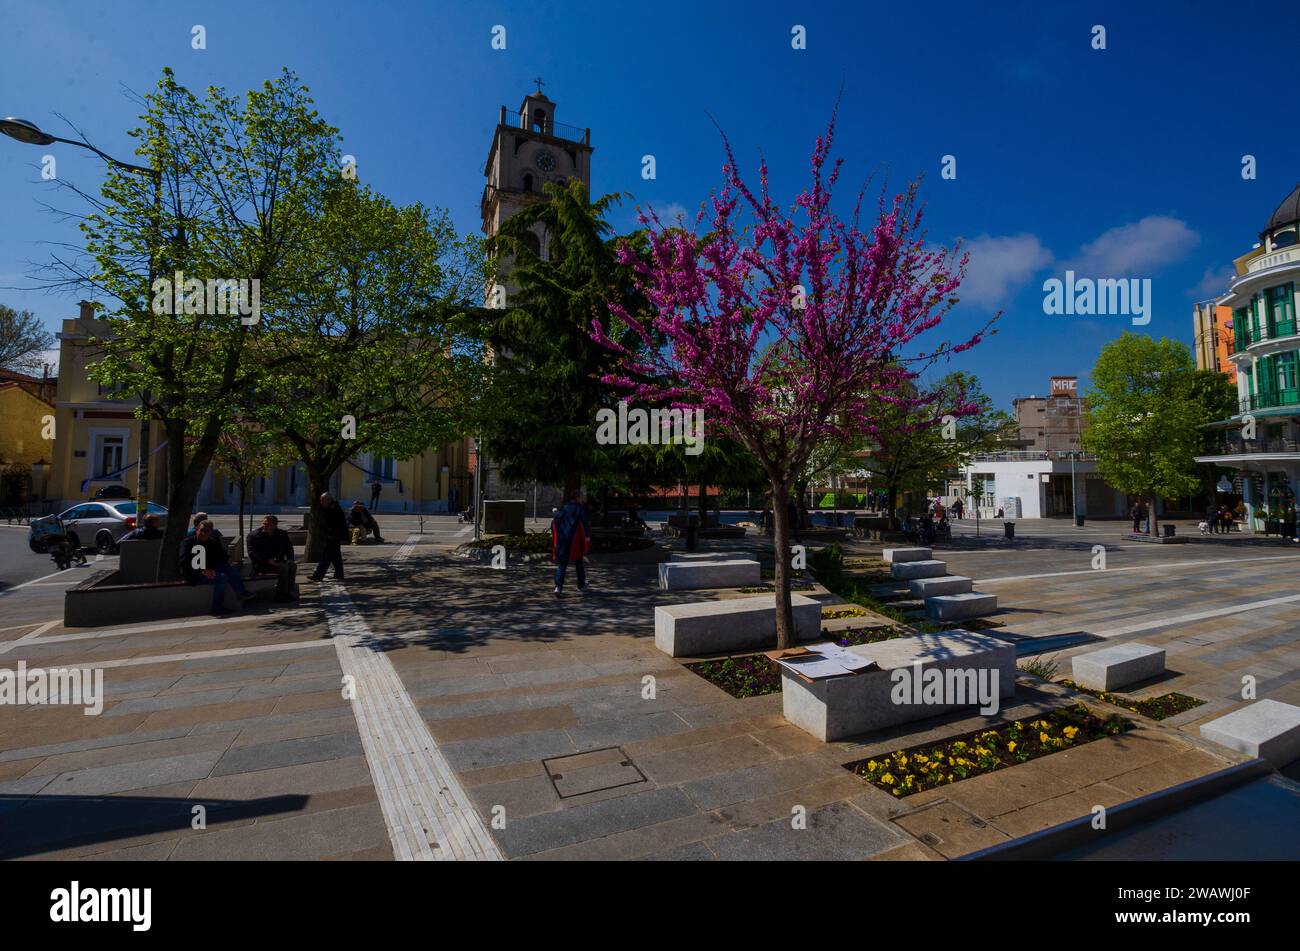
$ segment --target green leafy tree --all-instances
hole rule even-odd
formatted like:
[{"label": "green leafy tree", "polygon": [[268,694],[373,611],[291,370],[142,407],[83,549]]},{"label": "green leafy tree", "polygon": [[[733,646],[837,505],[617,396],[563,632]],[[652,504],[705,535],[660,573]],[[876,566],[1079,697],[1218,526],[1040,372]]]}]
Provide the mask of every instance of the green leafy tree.
[{"label": "green leafy tree", "polygon": [[1157,534],[1156,504],[1159,497],[1174,497],[1194,493],[1200,483],[1195,458],[1204,445],[1201,424],[1211,421],[1206,415],[1213,411],[1196,394],[1208,390],[1203,386],[1198,391],[1198,379],[1188,347],[1180,341],[1126,332],[1103,348],[1091,376],[1092,386],[1087,395],[1090,412],[1089,425],[1083,436],[1084,447],[1098,456],[1100,472],[1113,487],[1148,501],[1150,534]]},{"label": "green leafy tree", "polygon": [[[573,178],[563,186],[548,183],[542,187],[547,199],[509,217],[489,246],[498,264],[501,284],[507,287],[506,308],[481,312],[478,331],[491,347],[491,381],[479,415],[486,450],[508,481],[561,484],[567,492],[579,486],[586,475],[609,477],[621,447],[599,446],[595,439],[596,410],[616,403],[618,396],[600,379],[616,367],[617,357],[592,338],[593,320],[606,317],[612,300],[633,311],[645,308],[634,288],[630,267],[618,261],[607,215],[622,197],[609,194],[591,202],[582,181]],[[611,331],[632,347],[632,335],[617,328]],[[540,225],[546,235],[544,256],[535,230]]]},{"label": "green leafy tree", "polygon": [[895,501],[901,492],[925,492],[950,473],[961,468],[976,453],[994,451],[1016,428],[1008,413],[995,409],[975,376],[953,371],[931,384],[916,387],[913,399],[904,404],[882,403],[878,413],[882,422],[875,437],[867,443],[862,465],[886,491],[891,524],[897,524]]},{"label": "green leafy tree", "polygon": [[214,469],[225,476],[236,488],[238,495],[238,537],[242,546],[246,540],[245,523],[246,500],[248,491],[255,479],[266,474],[275,467],[289,463],[295,458],[292,448],[279,434],[259,428],[242,420],[236,420],[219,438],[212,462]]},{"label": "green leafy tree", "polygon": [[[337,178],[338,133],[318,116],[306,89],[290,71],[239,98],[213,86],[201,99],[178,83],[168,68],[155,88],[143,97],[142,126],[132,131],[142,163],[160,175],[157,187],[150,178],[110,165],[99,198],[72,187],[92,208],[82,216],[85,255],[55,253],[50,282],[107,297],[108,333],[96,341],[89,375],[100,384],[141,395],[140,415],[160,421],[164,433],[169,517],[160,554],[160,578],[179,575],[175,557],[205,472],[253,380],[247,354],[258,338],[276,328],[293,289],[309,280],[317,250],[311,240],[326,184]],[[187,281],[257,280],[260,287],[260,321],[251,322],[234,307],[212,308],[202,294],[186,294],[182,308],[156,306],[170,295],[151,280],[174,280],[178,273]]]},{"label": "green leafy tree", "polygon": [[418,204],[402,208],[351,180],[340,180],[330,189],[309,240],[316,253],[309,280],[294,288],[290,306],[274,333],[263,336],[257,354],[258,375],[247,403],[248,412],[268,430],[281,434],[295,448],[307,474],[312,496],[307,558],[317,558],[324,538],[319,502],[332,477],[348,460],[365,454],[404,459],[466,434],[483,365],[482,354],[462,331],[462,321],[483,289],[485,269],[481,240],[459,237],[445,211],[432,214]]}]

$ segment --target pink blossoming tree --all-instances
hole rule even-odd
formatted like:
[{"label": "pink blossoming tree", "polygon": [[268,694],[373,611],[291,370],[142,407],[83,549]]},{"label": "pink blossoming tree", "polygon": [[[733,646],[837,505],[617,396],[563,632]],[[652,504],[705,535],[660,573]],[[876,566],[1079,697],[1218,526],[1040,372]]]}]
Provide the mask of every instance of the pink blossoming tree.
[{"label": "pink blossoming tree", "polygon": [[928,351],[912,341],[938,325],[954,303],[967,259],[956,250],[928,245],[922,228],[916,181],[889,202],[882,192],[874,221],[862,225],[863,190],[848,220],[838,218],[830,203],[843,160],[826,167],[835,127],[834,116],[825,135],[818,137],[811,161],[812,183],[788,210],[772,201],[766,162],[762,160],[757,194],[740,177],[730,143],[725,138],[724,188],[711,197],[711,227],[702,235],[703,206],[692,229],[663,225],[653,212],[641,218],[648,232],[648,248],[622,247],[621,260],[631,266],[652,312],[635,314],[614,303],[610,315],[634,330],[642,345],[634,351],[608,338],[597,322],[595,338],[621,355],[621,371],[604,378],[636,399],[704,409],[706,431],[723,433],[741,442],[760,462],[770,484],[775,530],[776,629],[779,649],[795,643],[790,588],[790,525],[787,510],[791,489],[818,443],[875,434],[880,405],[910,407],[924,399],[910,383],[918,374],[918,364],[975,346],[979,334],[960,344],[942,343]]}]

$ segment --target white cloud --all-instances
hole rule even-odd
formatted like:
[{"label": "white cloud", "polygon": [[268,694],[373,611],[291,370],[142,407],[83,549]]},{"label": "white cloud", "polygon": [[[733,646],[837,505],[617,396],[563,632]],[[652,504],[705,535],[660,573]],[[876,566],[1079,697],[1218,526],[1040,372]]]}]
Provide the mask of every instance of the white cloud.
[{"label": "white cloud", "polygon": [[962,302],[992,309],[1004,306],[1031,280],[1036,272],[1052,264],[1054,256],[1033,234],[1024,233],[1013,236],[996,236],[982,235],[965,244],[965,249],[970,255],[965,278],[956,292]]},{"label": "white cloud", "polygon": [[1228,265],[1217,268],[1207,267],[1200,281],[1193,289],[1193,294],[1198,301],[1222,296],[1226,291],[1236,272],[1232,266]]},{"label": "white cloud", "polygon": [[1125,276],[1149,276],[1183,257],[1199,243],[1201,237],[1180,219],[1164,216],[1148,216],[1136,222],[1110,229],[1091,242],[1082,246],[1077,257],[1064,266],[1081,276],[1111,278]]}]

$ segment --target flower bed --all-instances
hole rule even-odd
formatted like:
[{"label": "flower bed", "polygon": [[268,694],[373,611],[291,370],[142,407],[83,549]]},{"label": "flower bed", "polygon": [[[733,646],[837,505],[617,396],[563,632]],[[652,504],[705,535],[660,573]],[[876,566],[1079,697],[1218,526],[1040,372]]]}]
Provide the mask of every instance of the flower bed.
[{"label": "flower bed", "polygon": [[1157,697],[1137,699],[1081,686],[1069,679],[1061,679],[1058,683],[1088,694],[1102,701],[1134,712],[1154,720],[1161,720],[1174,716],[1203,705],[1205,701],[1179,693],[1173,692]]},{"label": "flower bed", "polygon": [[914,636],[910,630],[893,626],[881,626],[827,633],[828,638],[834,643],[841,647],[848,647],[879,642],[903,637]]},{"label": "flower bed", "polygon": [[737,698],[748,698],[781,692],[781,677],[779,665],[762,654],[754,654],[707,661],[686,665],[692,671]]},{"label": "flower bed", "polygon": [[903,797],[1039,758],[1132,729],[1134,724],[1117,714],[1102,718],[1081,704],[1059,709],[1033,720],[1017,721],[934,744],[925,744],[873,758],[845,764],[845,768],[897,797]]},{"label": "flower bed", "polygon": [[836,608],[823,612],[822,616],[823,620],[864,617],[871,616],[872,613],[866,609],[858,606],[847,606]]}]

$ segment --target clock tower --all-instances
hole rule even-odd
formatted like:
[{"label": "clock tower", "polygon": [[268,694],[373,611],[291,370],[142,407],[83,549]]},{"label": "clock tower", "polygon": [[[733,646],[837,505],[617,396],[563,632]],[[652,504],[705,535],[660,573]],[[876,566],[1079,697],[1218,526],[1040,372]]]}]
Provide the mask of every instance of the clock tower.
[{"label": "clock tower", "polygon": [[[562,184],[576,176],[590,190],[590,130],[556,122],[556,104],[541,92],[542,80],[537,80],[537,91],[526,96],[515,114],[502,105],[485,166],[486,183],[481,202],[482,230],[489,237],[495,236],[503,222],[521,210],[548,200],[541,187],[547,182]],[[476,470],[483,499],[525,499],[527,515],[547,516],[551,508],[564,505],[563,489],[557,486],[508,484],[492,461],[490,444],[480,453],[472,453],[471,466]],[[544,226],[536,224],[526,242],[534,253],[545,259],[549,251]],[[505,261],[501,279],[508,282],[509,261]]]},{"label": "clock tower", "polygon": [[[481,203],[482,229],[489,237],[495,235],[503,222],[521,209],[546,200],[541,187],[548,182],[561,184],[576,176],[590,189],[590,130],[556,122],[556,105],[539,90],[542,84],[538,79],[538,91],[526,96],[515,115],[502,105],[484,171],[487,180]],[[539,254],[545,255],[545,234],[537,232]]]}]

